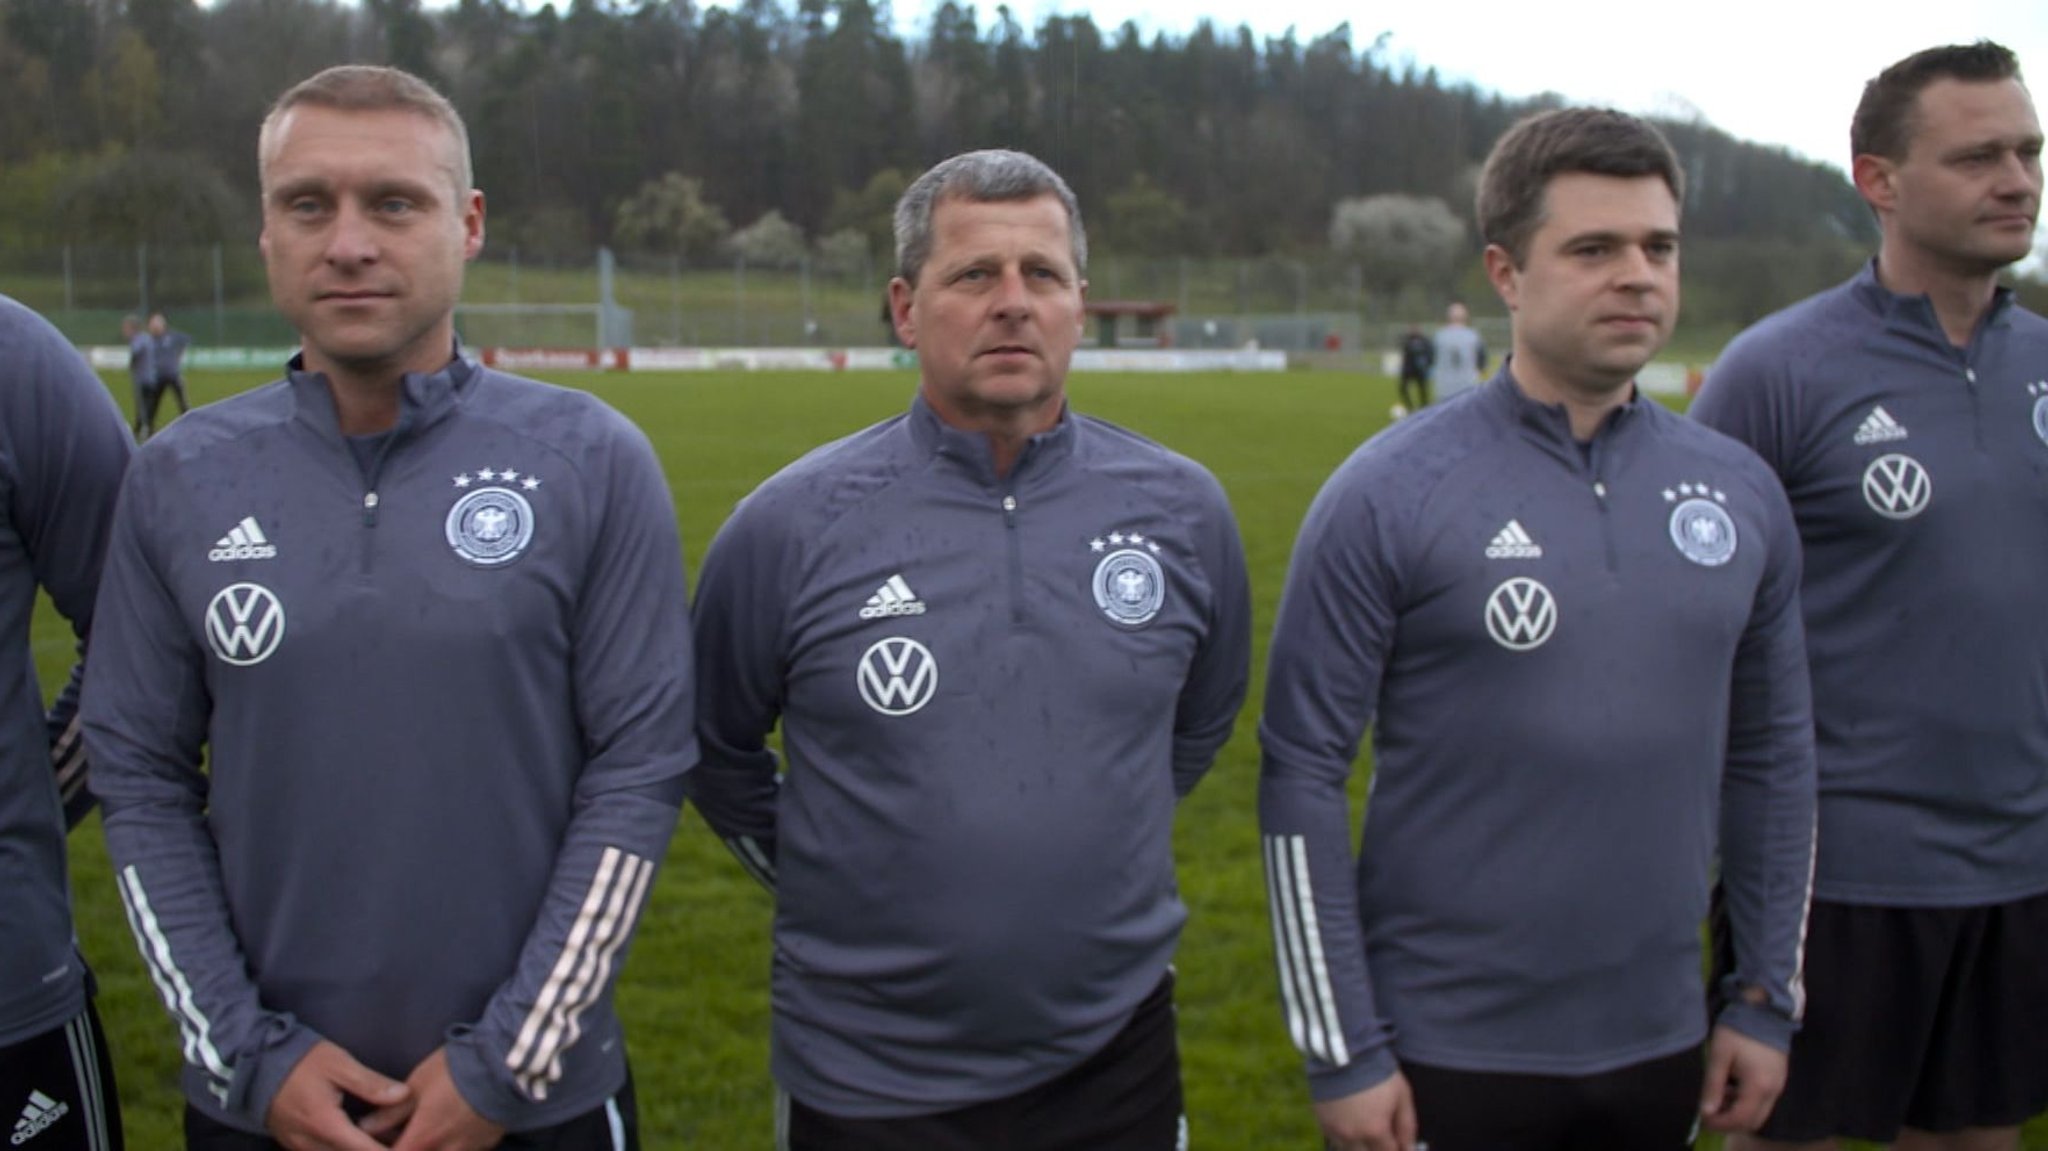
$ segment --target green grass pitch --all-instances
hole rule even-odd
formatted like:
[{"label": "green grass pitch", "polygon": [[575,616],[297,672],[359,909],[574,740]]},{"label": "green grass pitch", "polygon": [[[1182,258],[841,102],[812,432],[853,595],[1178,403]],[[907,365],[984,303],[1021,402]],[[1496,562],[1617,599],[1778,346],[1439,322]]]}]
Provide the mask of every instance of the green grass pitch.
[{"label": "green grass pitch", "polygon": [[[1076,409],[1132,428],[1204,462],[1224,483],[1240,521],[1253,581],[1256,647],[1251,699],[1213,772],[1180,811],[1177,836],[1180,881],[1191,916],[1178,959],[1180,1033],[1193,1144],[1211,1150],[1320,1147],[1296,1056],[1285,1038],[1274,984],[1255,813],[1257,757],[1254,728],[1263,686],[1264,651],[1296,527],[1322,480],[1359,442],[1385,424],[1395,390],[1384,378],[1291,372],[1282,374],[1078,375],[1069,382]],[[684,816],[620,982],[619,998],[638,1084],[645,1147],[734,1151],[770,1146],[772,1087],[766,1072],[769,899],[739,868],[695,815]],[[692,568],[729,508],[765,476],[817,444],[903,410],[915,385],[910,374],[700,373],[625,375],[590,373],[549,377],[602,395],[645,428],[665,463]],[[95,819],[72,836],[73,882],[81,943],[99,975],[131,1148],[152,1151],[180,1147],[177,1041],[128,935]],[[55,685],[71,657],[69,634],[45,602],[38,620],[35,653],[45,684]],[[196,402],[212,400],[262,381],[253,375],[199,374],[190,381]],[[2048,1120],[2036,1120],[2025,1145],[2048,1151]],[[125,402],[126,380],[109,381]]]}]

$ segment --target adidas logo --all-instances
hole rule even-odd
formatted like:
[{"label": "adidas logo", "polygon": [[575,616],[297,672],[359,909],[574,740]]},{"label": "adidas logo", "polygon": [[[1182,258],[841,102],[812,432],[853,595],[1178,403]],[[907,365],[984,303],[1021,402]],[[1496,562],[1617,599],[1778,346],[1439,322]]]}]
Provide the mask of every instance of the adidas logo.
[{"label": "adidas logo", "polygon": [[1543,554],[1542,548],[1537,545],[1518,521],[1511,519],[1491,541],[1485,550],[1485,556],[1490,559],[1527,559],[1540,558]]},{"label": "adidas logo", "polygon": [[858,614],[861,619],[871,619],[924,614],[927,610],[927,605],[920,601],[900,573],[891,576],[866,602]]},{"label": "adidas logo", "polygon": [[53,1099],[39,1091],[32,1090],[28,1100],[15,1124],[11,1140],[12,1145],[19,1147],[42,1133],[69,1113],[69,1104]]},{"label": "adidas logo", "polygon": [[208,559],[213,562],[266,559],[274,558],[277,554],[277,548],[269,542],[252,515],[242,520],[208,552]]},{"label": "adidas logo", "polygon": [[1907,429],[1898,423],[1881,405],[1873,408],[1854,435],[1854,444],[1865,445],[1908,439]]}]

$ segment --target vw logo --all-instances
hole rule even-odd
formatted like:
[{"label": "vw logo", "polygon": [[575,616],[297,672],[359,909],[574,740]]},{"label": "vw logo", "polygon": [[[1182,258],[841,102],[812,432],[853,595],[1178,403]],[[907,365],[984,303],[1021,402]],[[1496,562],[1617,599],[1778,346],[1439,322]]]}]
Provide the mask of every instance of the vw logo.
[{"label": "vw logo", "polygon": [[891,716],[903,716],[917,712],[934,697],[938,683],[938,667],[935,659],[925,646],[913,639],[890,636],[869,647],[860,659],[857,671],[857,683],[862,699],[877,712]]},{"label": "vw logo", "polygon": [[1910,519],[1925,510],[1931,499],[1931,478],[1922,465],[1912,458],[1901,454],[1888,454],[1873,461],[1865,471],[1862,481],[1863,494],[1870,507],[1881,515],[1896,520]]},{"label": "vw logo", "polygon": [[261,585],[246,582],[229,585],[214,596],[206,611],[205,630],[209,643],[220,659],[235,666],[248,666],[260,663],[273,654],[281,642],[285,629],[285,614],[280,602],[272,592]]},{"label": "vw logo", "polygon": [[1557,605],[1550,592],[1540,583],[1528,577],[1517,577],[1505,581],[1492,592],[1486,603],[1485,621],[1489,633],[1496,642],[1512,651],[1529,651],[1541,646],[1554,634],[1557,622]]}]

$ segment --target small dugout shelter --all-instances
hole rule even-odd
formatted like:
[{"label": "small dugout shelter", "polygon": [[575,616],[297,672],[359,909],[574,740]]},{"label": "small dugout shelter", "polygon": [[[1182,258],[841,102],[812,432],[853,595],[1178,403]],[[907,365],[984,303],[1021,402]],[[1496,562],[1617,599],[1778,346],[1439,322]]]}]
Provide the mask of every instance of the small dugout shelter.
[{"label": "small dugout shelter", "polygon": [[[1170,301],[1146,300],[1088,300],[1085,304],[1085,313],[1097,320],[1097,346],[1107,349],[1126,347],[1172,347],[1172,328],[1163,322],[1177,312],[1177,304]],[[1130,324],[1128,330],[1119,330],[1127,319]]]}]

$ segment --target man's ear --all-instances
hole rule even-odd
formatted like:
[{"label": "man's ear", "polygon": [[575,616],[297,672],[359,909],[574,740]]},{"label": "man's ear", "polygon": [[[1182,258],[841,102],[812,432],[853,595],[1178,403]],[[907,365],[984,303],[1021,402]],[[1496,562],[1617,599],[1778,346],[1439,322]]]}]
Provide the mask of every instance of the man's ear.
[{"label": "man's ear", "polygon": [[485,196],[480,190],[470,189],[464,202],[463,223],[465,235],[464,256],[466,261],[474,261],[483,250],[485,235]]},{"label": "man's ear", "polygon": [[1851,168],[1852,181],[1861,197],[1878,213],[1887,214],[1894,210],[1897,197],[1897,163],[1883,156],[1865,153],[1854,157]]},{"label": "man's ear", "polygon": [[889,299],[892,324],[902,345],[906,348],[913,349],[917,346],[915,325],[912,315],[913,286],[900,275],[891,279],[889,286]]},{"label": "man's ear", "polygon": [[1519,271],[1512,255],[1501,245],[1489,244],[1482,255],[1487,279],[1511,313],[1518,309]]}]

